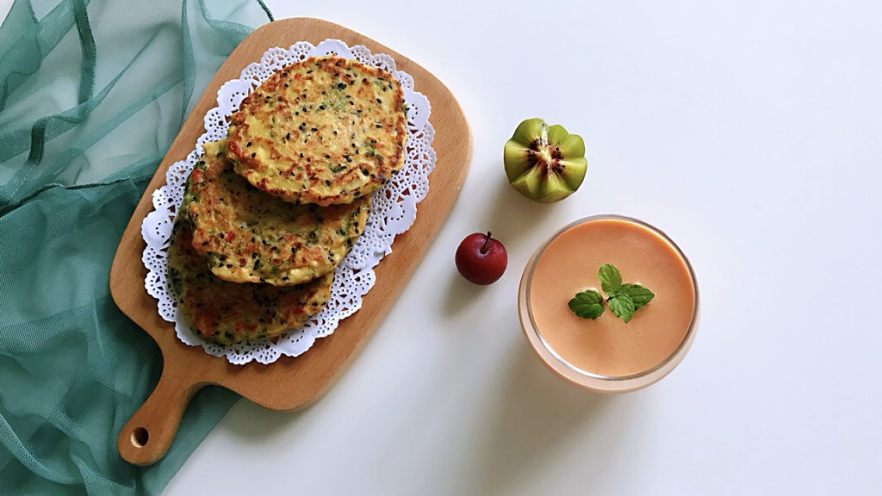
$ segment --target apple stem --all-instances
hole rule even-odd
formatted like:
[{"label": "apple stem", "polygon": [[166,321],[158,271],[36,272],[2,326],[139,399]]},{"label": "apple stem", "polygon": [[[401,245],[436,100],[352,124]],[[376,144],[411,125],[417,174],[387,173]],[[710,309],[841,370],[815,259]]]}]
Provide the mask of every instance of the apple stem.
[{"label": "apple stem", "polygon": [[485,236],[486,236],[485,241],[483,245],[480,250],[482,255],[487,253],[487,246],[491,238],[492,232],[488,231]]}]

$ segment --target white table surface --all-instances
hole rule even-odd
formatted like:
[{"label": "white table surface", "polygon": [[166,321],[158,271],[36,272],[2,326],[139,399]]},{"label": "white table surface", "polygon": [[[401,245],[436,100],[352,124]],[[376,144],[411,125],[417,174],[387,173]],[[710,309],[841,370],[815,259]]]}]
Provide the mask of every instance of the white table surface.
[{"label": "white table surface", "polygon": [[[418,494],[422,495],[547,494],[881,494],[882,483],[882,327],[873,312],[882,306],[879,218],[882,213],[882,5],[877,2],[727,1],[698,0],[601,2],[574,8],[561,2],[373,2],[268,2],[276,17],[313,16],[341,23],[400,51],[433,72],[456,94],[470,123],[474,140],[472,168],[452,215],[387,319],[335,388],[316,405],[301,413],[273,413],[244,400],[236,404],[169,484],[166,494]],[[540,365],[521,335],[515,309],[518,278],[531,251],[559,226],[585,215],[607,212],[638,216],[666,230],[689,255],[697,271],[702,296],[701,325],[691,353],[668,378],[647,390],[618,397],[595,397],[563,382]],[[531,203],[509,188],[502,173],[501,147],[519,121],[537,115],[585,136],[590,167],[585,185],[569,200],[550,206]],[[489,229],[506,244],[510,259],[507,274],[493,286],[479,289],[461,279],[452,264],[455,247],[465,234]]]}]

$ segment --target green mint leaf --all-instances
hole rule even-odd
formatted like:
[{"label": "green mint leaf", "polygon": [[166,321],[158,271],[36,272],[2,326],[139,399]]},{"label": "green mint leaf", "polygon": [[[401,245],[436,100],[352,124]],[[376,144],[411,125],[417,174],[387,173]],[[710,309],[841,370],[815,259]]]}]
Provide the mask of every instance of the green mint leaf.
[{"label": "green mint leaf", "polygon": [[600,267],[598,274],[603,291],[610,295],[616,292],[621,287],[622,281],[621,275],[618,269],[614,266],[610,264],[605,264]]},{"label": "green mint leaf", "polygon": [[620,294],[624,294],[630,297],[633,302],[635,311],[640,309],[652,300],[655,296],[653,292],[646,288],[645,288],[638,284],[632,284],[623,284],[619,291]]},{"label": "green mint leaf", "polygon": [[609,307],[612,312],[626,323],[628,323],[631,319],[635,310],[635,306],[631,297],[623,293],[619,293],[612,297],[608,301]]},{"label": "green mint leaf", "polygon": [[603,313],[604,309],[602,304],[603,298],[596,290],[587,290],[578,293],[569,301],[568,306],[574,314],[582,318],[591,319],[596,319]]}]

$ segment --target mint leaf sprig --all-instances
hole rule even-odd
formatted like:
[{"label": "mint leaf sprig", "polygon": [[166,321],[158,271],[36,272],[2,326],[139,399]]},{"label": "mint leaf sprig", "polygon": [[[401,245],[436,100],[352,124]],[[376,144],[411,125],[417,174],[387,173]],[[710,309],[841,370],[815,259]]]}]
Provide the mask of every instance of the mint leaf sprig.
[{"label": "mint leaf sprig", "polygon": [[[610,263],[600,266],[598,273],[602,289],[607,295],[606,302],[612,312],[626,323],[631,320],[635,312],[650,302],[655,296],[653,292],[639,284],[631,283],[623,283],[620,271]],[[570,310],[579,317],[593,320],[601,316],[604,310],[604,298],[599,292],[593,289],[577,292],[568,304]]]},{"label": "mint leaf sprig", "polygon": [[587,290],[578,293],[569,301],[568,306],[577,316],[589,319],[596,319],[604,312],[603,302],[603,298],[596,290]]}]

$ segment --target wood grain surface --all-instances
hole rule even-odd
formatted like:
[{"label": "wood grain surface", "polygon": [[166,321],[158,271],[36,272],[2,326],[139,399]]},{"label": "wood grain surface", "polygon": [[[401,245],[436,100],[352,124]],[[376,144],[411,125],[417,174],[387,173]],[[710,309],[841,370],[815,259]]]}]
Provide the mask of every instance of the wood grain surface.
[{"label": "wood grain surface", "polygon": [[[393,50],[347,28],[322,20],[306,18],[294,18],[272,22],[256,30],[233,51],[211,81],[177,136],[136,208],[122,237],[111,269],[110,288],[117,306],[153,338],[161,350],[163,361],[162,375],[156,388],[119,434],[118,449],[124,459],[136,465],[149,465],[161,458],[170,447],[183,414],[191,398],[201,387],[211,384],[221,385],[264,407],[279,410],[301,409],[316,401],[333,385],[384,318],[444,223],[457,198],[468,171],[471,152],[471,136],[462,110],[449,90],[428,71]],[[434,146],[437,156],[437,165],[430,178],[429,194],[419,206],[417,218],[410,230],[396,238],[392,253],[375,268],[377,284],[364,299],[362,309],[342,322],[332,336],[318,340],[308,352],[297,358],[283,357],[271,365],[253,363],[243,366],[229,364],[226,359],[210,356],[200,347],[190,347],[177,340],[173,326],[159,317],[154,299],[147,294],[144,285],[146,270],[140,261],[144,245],[140,232],[142,220],[151,209],[151,193],[164,183],[166,171],[170,164],[185,158],[203,131],[203,115],[214,106],[218,88],[226,81],[237,77],[245,65],[258,60],[267,48],[289,46],[298,41],[316,43],[329,38],[339,39],[351,46],[361,44],[376,52],[387,53],[395,59],[398,68],[414,76],[415,90],[427,95],[432,107],[430,120],[436,131]]]}]

